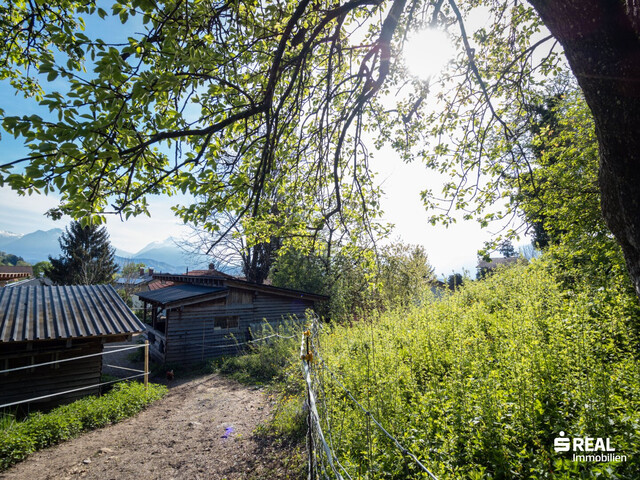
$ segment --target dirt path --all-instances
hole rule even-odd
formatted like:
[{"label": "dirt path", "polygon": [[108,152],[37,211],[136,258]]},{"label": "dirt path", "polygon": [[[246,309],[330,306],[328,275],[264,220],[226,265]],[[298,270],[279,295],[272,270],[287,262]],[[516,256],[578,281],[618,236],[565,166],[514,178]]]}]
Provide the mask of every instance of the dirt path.
[{"label": "dirt path", "polygon": [[284,452],[267,439],[253,434],[254,428],[270,416],[271,406],[269,398],[261,391],[243,386],[232,380],[216,375],[208,375],[173,387],[167,396],[136,416],[115,425],[91,432],[59,445],[34,454],[26,460],[0,475],[1,480],[77,479],[119,480],[128,479],[145,480],[238,479],[294,479],[300,476],[294,467],[287,467]]}]

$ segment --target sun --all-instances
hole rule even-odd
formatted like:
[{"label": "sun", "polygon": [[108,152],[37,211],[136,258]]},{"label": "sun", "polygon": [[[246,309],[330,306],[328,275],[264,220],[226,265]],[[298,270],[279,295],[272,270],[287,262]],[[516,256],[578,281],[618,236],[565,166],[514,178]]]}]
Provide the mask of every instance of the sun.
[{"label": "sun", "polygon": [[429,28],[414,33],[408,37],[402,53],[406,66],[412,74],[422,79],[427,80],[437,76],[444,67],[454,56],[455,49],[450,37],[445,31]]}]

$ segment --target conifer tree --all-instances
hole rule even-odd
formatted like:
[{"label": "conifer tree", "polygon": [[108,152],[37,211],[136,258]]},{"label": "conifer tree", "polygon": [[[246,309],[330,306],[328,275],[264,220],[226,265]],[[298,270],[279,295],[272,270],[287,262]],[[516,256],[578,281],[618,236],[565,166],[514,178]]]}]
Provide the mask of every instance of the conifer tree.
[{"label": "conifer tree", "polygon": [[506,258],[516,257],[517,253],[511,241],[507,239],[501,242],[498,247],[498,251]]},{"label": "conifer tree", "polygon": [[82,227],[80,222],[74,221],[61,236],[59,241],[63,254],[58,258],[49,257],[52,266],[47,270],[47,275],[56,285],[87,285],[111,283],[118,268],[114,260],[114,250],[111,246],[106,228],[93,225]]}]

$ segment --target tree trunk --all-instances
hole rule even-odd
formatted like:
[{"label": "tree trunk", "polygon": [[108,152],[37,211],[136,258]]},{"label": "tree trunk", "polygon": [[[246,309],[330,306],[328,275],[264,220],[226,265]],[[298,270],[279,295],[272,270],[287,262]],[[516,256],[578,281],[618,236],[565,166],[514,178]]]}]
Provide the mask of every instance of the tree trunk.
[{"label": "tree trunk", "polygon": [[595,119],[600,158],[599,179],[601,194],[601,206],[605,220],[621,246],[636,293],[640,298],[640,0],[553,0],[529,0],[541,17],[546,26],[562,45],[572,70],[577,79]]}]

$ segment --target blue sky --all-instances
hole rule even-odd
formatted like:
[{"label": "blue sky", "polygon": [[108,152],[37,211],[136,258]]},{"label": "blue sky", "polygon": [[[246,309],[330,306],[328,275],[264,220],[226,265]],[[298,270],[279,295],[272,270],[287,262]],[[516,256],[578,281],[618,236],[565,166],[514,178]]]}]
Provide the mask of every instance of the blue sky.
[{"label": "blue sky", "polygon": [[[438,179],[420,163],[404,164],[391,149],[377,152],[371,166],[379,173],[377,177],[383,184],[384,196],[382,206],[385,213],[384,220],[396,225],[391,238],[424,246],[438,275],[446,275],[466,269],[474,274],[477,251],[491,235],[485,230],[480,229],[476,222],[462,221],[448,228],[441,226],[431,226],[427,221],[428,213],[424,210],[419,193],[426,188],[437,190]],[[152,241],[163,240],[170,236],[181,237],[189,231],[171,212],[170,207],[181,200],[176,198],[154,197],[150,199],[151,218],[137,217],[124,222],[116,217],[109,217],[107,225],[113,244],[118,248],[131,252],[136,252]],[[39,229],[64,228],[69,222],[68,217],[56,222],[44,216],[44,212],[58,204],[55,196],[20,196],[6,187],[0,187],[0,229],[17,233],[27,233]],[[0,108],[4,109],[7,115],[36,113],[38,107],[35,102],[15,95],[9,84],[0,83]],[[25,156],[27,152],[20,141],[15,140],[3,131],[0,141],[0,164]],[[88,22],[86,33],[90,36],[98,30],[104,40],[113,40],[127,31],[117,22],[113,22],[108,29]],[[103,38],[106,31],[110,38]]]}]

